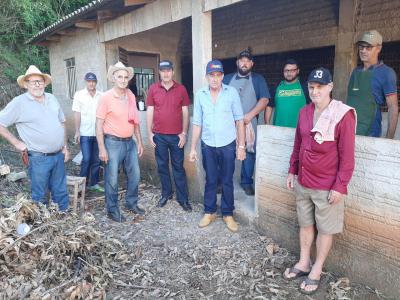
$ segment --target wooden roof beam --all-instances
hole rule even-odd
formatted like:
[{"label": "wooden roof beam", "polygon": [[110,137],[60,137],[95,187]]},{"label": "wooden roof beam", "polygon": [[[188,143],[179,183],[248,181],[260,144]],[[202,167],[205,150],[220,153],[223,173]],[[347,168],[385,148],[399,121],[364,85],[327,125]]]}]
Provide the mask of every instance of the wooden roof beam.
[{"label": "wooden roof beam", "polygon": [[131,6],[147,4],[156,1],[154,0],[126,0],[124,2],[126,7],[127,6]]},{"label": "wooden roof beam", "polygon": [[86,29],[95,29],[97,26],[97,21],[78,21],[80,22],[76,22],[75,25],[76,27]]},{"label": "wooden roof beam", "polygon": [[99,10],[97,13],[97,17],[99,21],[105,20],[109,20],[114,18],[118,16],[118,14],[110,10]]},{"label": "wooden roof beam", "polygon": [[54,34],[56,35],[52,35],[47,37],[46,38],[47,41],[58,42],[61,40],[61,36],[57,34]]},{"label": "wooden roof beam", "polygon": [[57,34],[61,35],[70,36],[75,36],[76,34],[76,30],[72,29],[64,29],[66,30],[61,30],[57,31]]}]

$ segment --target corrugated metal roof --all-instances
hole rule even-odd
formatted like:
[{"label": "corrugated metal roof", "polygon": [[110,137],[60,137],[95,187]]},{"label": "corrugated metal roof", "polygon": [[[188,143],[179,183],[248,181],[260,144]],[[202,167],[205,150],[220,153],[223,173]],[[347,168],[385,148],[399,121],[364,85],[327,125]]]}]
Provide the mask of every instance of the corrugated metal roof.
[{"label": "corrugated metal roof", "polygon": [[69,27],[66,25],[70,25],[71,21],[73,21],[86,15],[89,13],[94,11],[114,0],[95,0],[84,6],[65,16],[56,22],[44,29],[39,32],[28,40],[26,43],[33,43],[38,42],[42,40],[47,36],[55,31],[64,27]]}]

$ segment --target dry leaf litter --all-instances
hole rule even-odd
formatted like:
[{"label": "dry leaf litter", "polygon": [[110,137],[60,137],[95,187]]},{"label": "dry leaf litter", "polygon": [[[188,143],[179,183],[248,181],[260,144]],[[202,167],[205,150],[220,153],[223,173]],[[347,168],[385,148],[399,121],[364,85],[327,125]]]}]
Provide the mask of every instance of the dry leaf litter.
[{"label": "dry leaf litter", "polygon": [[[123,199],[120,200],[122,212],[127,216],[127,223],[120,224],[110,221],[105,215],[103,198],[100,194],[88,199],[86,211],[82,216],[57,212],[56,206],[38,207],[21,194],[13,205],[4,204],[4,199],[9,200],[10,196],[1,195],[1,205],[10,207],[1,209],[0,216],[0,299],[219,299],[268,299],[272,300],[289,299],[390,299],[373,289],[360,285],[353,284],[346,278],[338,278],[329,273],[324,273],[319,291],[313,296],[302,295],[298,290],[300,280],[287,282],[282,277],[282,271],[296,261],[296,257],[269,238],[261,235],[252,226],[241,223],[238,233],[230,233],[220,217],[207,228],[199,229],[197,225],[202,213],[202,206],[196,202],[192,213],[185,213],[173,199],[162,209],[156,207],[159,189],[147,184],[140,184],[140,204],[147,210],[144,217],[135,216],[123,210]],[[24,222],[30,226],[30,231],[24,236],[17,235],[17,225]],[[0,186],[4,187],[4,179],[0,177]]]}]

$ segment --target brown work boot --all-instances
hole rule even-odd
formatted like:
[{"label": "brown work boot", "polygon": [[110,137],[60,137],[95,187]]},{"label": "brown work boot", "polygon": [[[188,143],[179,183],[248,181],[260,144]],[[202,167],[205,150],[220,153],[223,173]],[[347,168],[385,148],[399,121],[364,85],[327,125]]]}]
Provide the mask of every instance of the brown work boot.
[{"label": "brown work boot", "polygon": [[206,213],[200,221],[198,226],[201,228],[205,227],[209,225],[211,223],[216,219],[216,215],[214,214],[212,214]]},{"label": "brown work boot", "polygon": [[232,216],[226,216],[224,217],[223,218],[223,219],[227,226],[229,230],[233,232],[237,232],[238,228],[238,224],[235,221]]}]

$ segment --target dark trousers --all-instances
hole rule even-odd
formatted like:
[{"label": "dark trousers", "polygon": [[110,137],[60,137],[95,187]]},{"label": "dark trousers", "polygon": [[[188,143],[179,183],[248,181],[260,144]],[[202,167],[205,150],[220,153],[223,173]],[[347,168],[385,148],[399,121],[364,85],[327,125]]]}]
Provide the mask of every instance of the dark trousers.
[{"label": "dark trousers", "polygon": [[173,193],[170,175],[169,164],[171,158],[172,170],[176,192],[177,200],[182,203],[188,201],[188,191],[186,173],[183,165],[184,161],[184,149],[178,147],[179,139],[178,135],[160,134],[156,133],[153,138],[153,140],[156,145],[155,152],[155,156],[162,188],[162,197],[167,197]]},{"label": "dark trousers", "polygon": [[217,208],[216,206],[217,198],[217,184],[219,180],[222,186],[221,205],[221,211],[223,216],[232,216],[234,209],[234,197],[233,176],[235,167],[236,147],[236,143],[235,141],[223,147],[211,147],[207,145],[202,140],[201,144],[203,165],[206,175],[206,181],[204,193],[204,213],[215,213]]},{"label": "dark trousers", "polygon": [[[86,177],[86,181],[89,187],[95,185],[99,182],[99,173],[100,163],[98,146],[96,136],[80,136],[80,144],[82,155],[81,167],[80,174],[81,177]],[[89,180],[90,177],[90,182]]]}]

